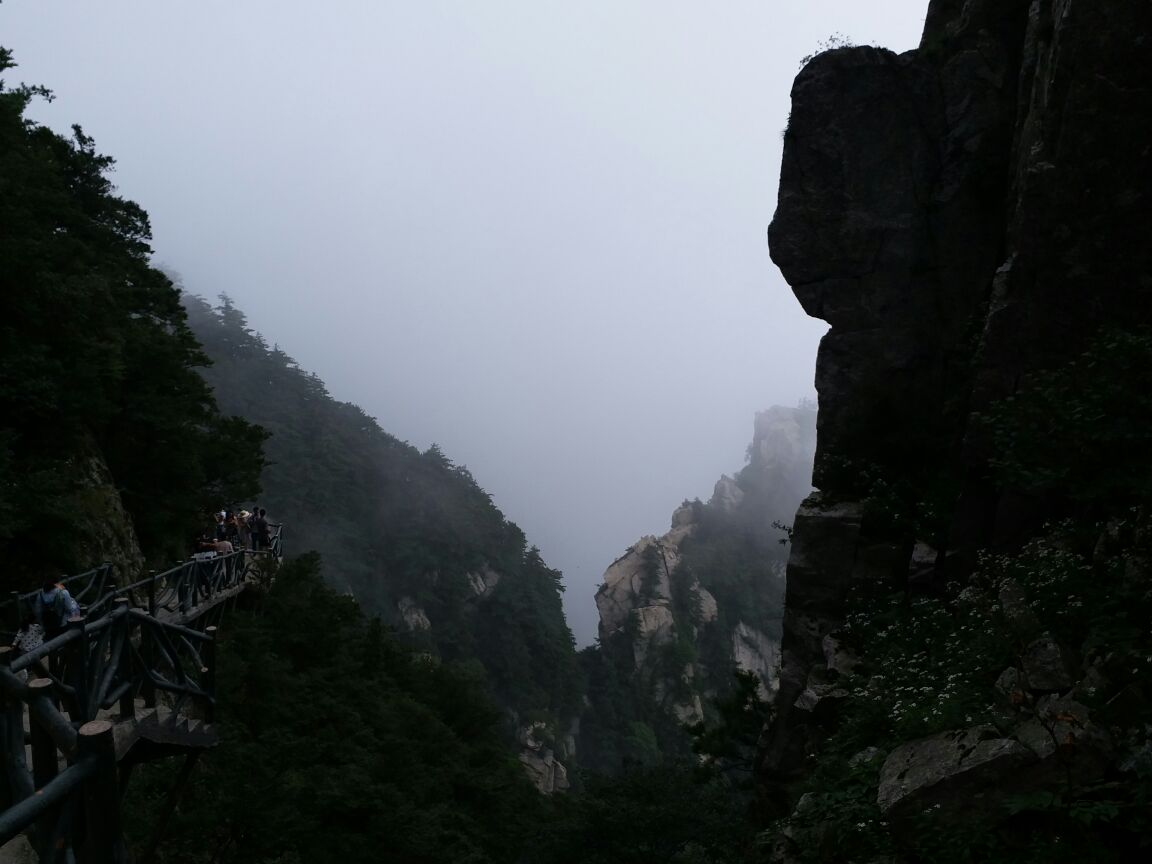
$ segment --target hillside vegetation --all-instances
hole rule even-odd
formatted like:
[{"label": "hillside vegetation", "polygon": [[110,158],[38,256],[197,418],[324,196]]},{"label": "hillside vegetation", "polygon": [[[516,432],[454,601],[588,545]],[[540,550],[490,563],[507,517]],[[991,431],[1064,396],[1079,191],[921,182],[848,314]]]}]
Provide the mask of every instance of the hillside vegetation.
[{"label": "hillside vegetation", "polygon": [[552,735],[563,735],[578,709],[582,685],[573,642],[561,609],[561,573],[548,567],[517,525],[507,520],[466,468],[455,464],[435,445],[422,452],[386,433],[359,407],[332,399],[322,381],[248,328],[244,315],[225,297],[215,309],[196,297],[185,295],[190,325],[213,364],[203,371],[221,405],[269,431],[261,504],[287,525],[294,550],[318,550],[325,563],[325,576],[338,591],[350,593],[365,611],[396,627],[411,651],[428,652],[447,661],[475,661],[486,672],[496,698],[516,713],[518,726],[543,721]]},{"label": "hillside vegetation", "polygon": [[[138,567],[146,560],[155,566],[184,556],[191,532],[222,503],[258,494],[264,432],[247,421],[223,415],[196,369],[207,362],[186,323],[178,292],[165,275],[150,265],[150,224],[144,209],[118,196],[107,175],[114,164],[78,126],[67,139],[25,116],[31,100],[51,97],[46,89],[0,84],[0,579],[6,589],[26,589],[44,576],[83,570],[108,557]],[[9,51],[0,48],[0,73],[9,74],[14,65]],[[219,459],[219,452],[244,452],[245,460]]]}]

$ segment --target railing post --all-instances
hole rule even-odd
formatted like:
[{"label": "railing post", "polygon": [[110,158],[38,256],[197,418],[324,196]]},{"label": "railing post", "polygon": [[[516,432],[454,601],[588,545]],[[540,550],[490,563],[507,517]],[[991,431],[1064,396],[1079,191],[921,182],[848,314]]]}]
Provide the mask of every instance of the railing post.
[{"label": "railing post", "polygon": [[[33,779],[35,788],[40,789],[56,776],[58,769],[57,747],[51,736],[43,726],[32,718],[30,724],[33,767]],[[39,678],[28,683],[30,699],[46,699],[55,707],[57,703],[54,693],[54,682],[48,678]]]},{"label": "railing post", "polygon": [[[29,722],[32,757],[32,777],[35,790],[40,790],[56,777],[58,772],[58,757],[57,746],[50,733],[37,720],[30,710]],[[36,846],[40,851],[42,861],[54,860],[45,854],[59,812],[59,808],[52,808],[36,822]],[[57,701],[54,694],[54,682],[46,677],[29,681],[29,705],[38,700],[47,700],[53,707],[57,707]]]},{"label": "railing post", "polygon": [[23,622],[21,612],[20,593],[17,591],[11,591],[9,596],[12,607],[11,617],[10,621],[14,632],[18,632]]},{"label": "railing post", "polygon": [[149,613],[152,617],[156,617],[156,570],[149,570],[148,593],[148,609]]},{"label": "railing post", "polygon": [[201,671],[203,678],[203,688],[208,693],[209,699],[205,707],[205,721],[210,723],[215,721],[216,675],[216,641],[218,630],[217,626],[207,626],[204,631],[209,638],[204,647],[204,667]]},{"label": "railing post", "polygon": [[[131,617],[129,613],[130,599],[126,597],[115,598],[112,611],[122,610],[121,620],[117,625],[120,631],[121,644],[119,658],[119,675],[126,682],[132,681],[131,642]],[[131,687],[120,697],[119,704],[120,717],[135,717],[135,707],[134,703],[135,693]]]},{"label": "railing post", "polygon": [[75,700],[74,713],[70,712],[73,723],[84,723],[92,719],[90,715],[89,680],[88,670],[89,660],[89,641],[85,628],[86,620],[82,617],[71,619],[68,623],[68,629],[78,631],[78,637],[73,641],[69,659],[69,672]]},{"label": "railing post", "polygon": [[[155,708],[157,703],[155,683],[152,678],[154,663],[155,652],[153,643],[154,637],[152,630],[155,624],[141,621],[140,626],[140,633],[139,652],[144,665],[141,688],[141,694],[146,708]],[[154,614],[150,621],[155,622]]]},{"label": "railing post", "polygon": [[120,864],[124,859],[124,851],[120,831],[120,812],[113,724],[106,720],[92,720],[80,727],[78,743],[81,759],[96,759],[97,767],[94,774],[85,782],[83,791],[85,822],[82,864]]},{"label": "railing post", "polygon": [[[2,755],[4,775],[7,781],[9,806],[18,803],[34,793],[32,777],[28,771],[25,752],[23,723],[24,705],[18,698],[6,693],[0,693],[0,744]],[[0,650],[0,666],[7,667],[15,657],[15,650],[9,646],[2,646]]]},{"label": "railing post", "polygon": [[188,604],[188,595],[193,586],[190,584],[198,574],[197,566],[198,562],[193,561],[185,563],[182,567],[180,575],[178,578],[178,608],[181,613],[186,613]]}]

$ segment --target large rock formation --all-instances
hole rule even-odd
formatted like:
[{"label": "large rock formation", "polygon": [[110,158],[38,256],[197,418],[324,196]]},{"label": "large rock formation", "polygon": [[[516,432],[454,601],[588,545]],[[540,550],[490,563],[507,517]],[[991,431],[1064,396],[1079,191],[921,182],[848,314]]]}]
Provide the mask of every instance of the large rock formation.
[{"label": "large rock formation", "polygon": [[[684,744],[678,726],[703,720],[713,698],[730,691],[734,668],[756,674],[764,697],[776,690],[779,661],[779,621],[785,551],[773,522],[785,521],[808,490],[814,442],[814,411],[777,407],[757,414],[746,466],[734,476],[722,475],[709,502],[685,502],[673,514],[670,530],[662,536],[644,536],[608,567],[595,599],[600,616],[598,661],[612,665],[610,676],[626,685],[631,705],[624,711],[593,705],[592,714],[634,717],[633,723],[653,728],[662,750]],[[590,671],[594,703],[600,680],[610,674],[600,665]],[[593,716],[581,741],[606,734]],[[597,768],[612,768],[611,759],[597,761]]]},{"label": "large rock formation", "polygon": [[[886,580],[896,591],[938,592],[969,577],[979,549],[1015,550],[1051,516],[1071,513],[1063,497],[995,479],[988,468],[998,456],[986,419],[988,409],[1019,390],[1032,373],[1070,362],[1108,328],[1141,329],[1152,324],[1152,221],[1148,196],[1152,186],[1152,5],[1131,0],[932,0],[920,48],[900,55],[873,47],[842,48],[818,56],[801,71],[793,88],[776,215],[769,230],[770,252],[807,313],[832,325],[820,347],[815,378],[820,400],[814,484],[822,491],[807,500],[796,518],[788,571],[781,682],[761,755],[763,788],[773,814],[789,814],[814,755],[835,727],[845,679],[844,658],[827,649],[843,623],[850,589]],[[979,728],[918,742],[888,757],[881,795],[884,811],[921,810],[963,790],[988,789],[1039,758],[1022,717],[1013,717],[998,733]],[[1089,671],[1050,635],[1032,631],[1022,648],[1020,674],[1029,704],[1043,692],[1064,694]],[[1018,611],[1013,626],[1035,631],[1039,625],[1010,590],[1002,602]],[[1105,748],[1093,738],[1091,764]]]}]

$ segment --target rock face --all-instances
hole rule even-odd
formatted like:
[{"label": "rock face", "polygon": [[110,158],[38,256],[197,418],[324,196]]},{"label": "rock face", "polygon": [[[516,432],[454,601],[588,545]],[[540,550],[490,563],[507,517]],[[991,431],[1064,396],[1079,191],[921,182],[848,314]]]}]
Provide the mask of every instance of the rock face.
[{"label": "rock face", "polygon": [[126,581],[134,580],[143,570],[144,562],[132,521],[124,508],[120,495],[103,458],[95,452],[76,460],[77,481],[65,510],[72,518],[72,536],[77,560],[88,562],[113,561],[127,570],[119,576]]},{"label": "rock face", "polygon": [[[846,599],[852,587],[887,579],[899,591],[934,591],[967,578],[981,549],[1014,551],[1040,528],[1059,502],[989,480],[995,453],[984,415],[989,406],[1017,392],[1028,374],[1072,361],[1106,327],[1152,327],[1152,149],[1152,5],[1128,0],[931,0],[920,48],[901,55],[871,47],[841,48],[815,57],[794,81],[776,213],[768,232],[771,253],[806,312],[831,324],[817,358],[816,381],[820,404],[814,483],[821,491],[806,500],[796,517],[787,577],[780,684],[760,754],[762,788],[775,816],[792,813],[800,780],[835,724],[837,685],[851,670],[825,646],[844,624]],[[886,757],[879,805],[894,818],[990,791],[1021,771],[1041,785],[1055,749],[1090,777],[1108,757],[1107,736],[1073,705],[1044,719],[1044,705],[1095,686],[1080,656],[1043,630],[1018,584],[998,586],[1006,622],[1022,648],[1019,667],[1005,672],[997,686],[1006,701],[1037,713],[1034,721],[1006,714],[1005,729],[968,728],[904,745]],[[881,506],[894,488],[940,502],[931,536],[918,536]]]},{"label": "rock face", "polygon": [[536,723],[520,730],[518,737],[521,747],[518,758],[528,774],[529,778],[538,791],[547,795],[565,791],[570,788],[566,767],[560,760],[557,753],[539,735],[543,730],[543,724]]},{"label": "rock face", "polygon": [[[748,465],[734,476],[721,476],[708,503],[686,502],[673,513],[669,531],[661,536],[644,536],[608,568],[595,598],[600,617],[600,660],[612,668],[592,667],[590,690],[599,692],[597,681],[606,677],[626,682],[635,705],[591,708],[613,717],[637,715],[635,722],[656,730],[655,737],[662,750],[672,746],[667,738],[681,735],[677,726],[701,721],[714,698],[731,689],[733,668],[756,674],[764,697],[776,691],[779,662],[779,623],[784,551],[772,522],[788,520],[798,501],[809,492],[815,427],[813,410],[776,407],[757,414]],[[581,742],[582,752],[593,729],[614,735],[591,721]],[[611,771],[611,759],[595,767]]]}]

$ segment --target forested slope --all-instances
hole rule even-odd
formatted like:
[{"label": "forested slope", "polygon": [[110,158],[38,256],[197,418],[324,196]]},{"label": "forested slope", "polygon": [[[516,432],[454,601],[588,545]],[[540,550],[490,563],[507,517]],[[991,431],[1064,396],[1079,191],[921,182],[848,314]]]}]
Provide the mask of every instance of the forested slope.
[{"label": "forested slope", "polygon": [[186,294],[189,323],[213,364],[203,372],[222,406],[269,430],[262,506],[287,525],[294,549],[320,551],[332,586],[351,593],[366,611],[397,627],[412,650],[427,651],[446,660],[476,660],[482,665],[500,702],[515,712],[521,731],[534,722],[544,722],[547,739],[563,739],[580,702],[581,684],[571,635],[562,615],[560,573],[548,567],[515,524],[507,520],[464,466],[457,466],[435,446],[422,452],[388,434],[357,406],[332,399],[322,382],[248,328],[244,315],[225,298],[217,308]]}]

